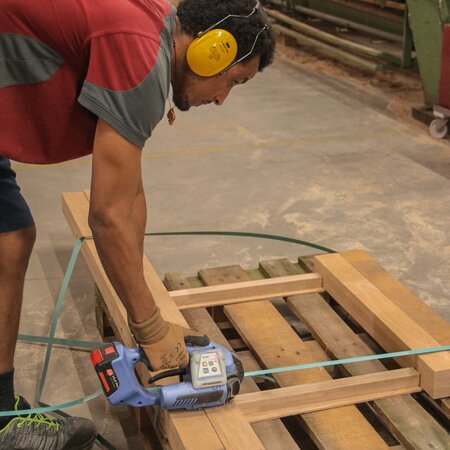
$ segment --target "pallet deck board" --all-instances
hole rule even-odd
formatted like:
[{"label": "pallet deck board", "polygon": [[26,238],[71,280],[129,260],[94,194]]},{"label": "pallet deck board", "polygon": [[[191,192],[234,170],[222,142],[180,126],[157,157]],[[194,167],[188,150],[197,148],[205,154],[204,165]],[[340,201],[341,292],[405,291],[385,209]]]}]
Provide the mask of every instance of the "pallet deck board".
[{"label": "pallet deck board", "polygon": [[[362,356],[374,354],[373,350],[356,334],[332,308],[322,296],[318,295],[296,296],[288,298],[288,303],[294,312],[305,324],[314,336],[334,359],[342,359],[357,356]],[[383,423],[400,442],[408,448],[430,448],[443,450],[448,447],[449,436],[446,430],[417,403],[411,396],[406,395],[373,401],[373,406]],[[259,262],[263,273],[271,277],[283,276],[302,273],[303,269],[286,259]],[[344,365],[343,368],[347,373],[353,376],[387,370],[381,361],[376,360]]]},{"label": "pallet deck board", "polygon": [[[317,361],[314,354],[304,344],[276,310],[269,300],[244,304],[228,305],[224,307],[225,313],[247,344],[257,356],[265,367],[277,367],[295,364]],[[354,406],[347,406],[336,409],[305,414],[301,417],[318,448],[355,450],[388,448],[385,443]],[[226,268],[208,269],[199,272],[200,279],[208,285],[221,284],[238,280],[247,280],[249,275],[239,266],[231,266]],[[289,372],[273,375],[280,387],[291,386],[330,378],[324,369],[308,369],[303,371]]]},{"label": "pallet deck board", "polygon": [[[299,448],[280,420],[271,420],[253,424],[252,427],[260,439],[266,450],[298,450]],[[231,347],[219,328],[205,308],[184,310],[183,314],[189,325],[195,329],[201,330],[208,335],[211,340],[231,350]],[[178,273],[167,273],[164,279],[164,283],[170,290],[183,289],[190,287],[190,281]],[[253,379],[249,378],[245,378],[241,388],[241,393],[259,392],[259,389]],[[255,359],[252,368],[258,370],[260,367]],[[248,365],[243,366],[248,370]]]},{"label": "pallet deck board", "polygon": [[[297,414],[303,414],[323,410],[331,410],[338,407],[360,403],[377,398],[382,398],[420,391],[419,382],[419,375],[414,368],[391,370],[388,374],[374,373],[353,377],[341,378],[336,380],[332,379],[315,383],[310,383],[275,389],[267,391],[241,395],[236,400],[237,404],[250,422],[254,422]],[[365,448],[362,444],[360,448]]]},{"label": "pallet deck board", "polygon": [[273,280],[269,279],[245,281],[227,284],[225,287],[220,285],[207,287],[190,288],[184,289],[170,293],[171,298],[173,299],[180,310],[203,307],[207,307],[260,300],[268,296],[273,297],[279,297],[302,294],[317,292],[322,292],[322,278],[316,274],[303,274],[296,276],[290,276]]}]

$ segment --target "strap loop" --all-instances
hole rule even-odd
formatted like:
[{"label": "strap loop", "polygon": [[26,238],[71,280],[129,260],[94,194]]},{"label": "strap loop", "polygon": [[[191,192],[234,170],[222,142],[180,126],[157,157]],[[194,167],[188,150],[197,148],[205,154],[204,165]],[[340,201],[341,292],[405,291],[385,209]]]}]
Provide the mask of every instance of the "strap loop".
[{"label": "strap loop", "polygon": [[[84,240],[93,239],[93,236],[83,236],[78,238],[74,246],[62,283],[52,318],[49,336],[19,335],[19,340],[27,342],[37,342],[47,344],[47,348],[40,382],[36,397],[36,403],[43,404],[40,400],[44,387],[53,344],[86,349],[96,348],[104,343],[56,338],[55,333],[65,296]],[[450,345],[443,346],[364,356],[283,367],[247,372],[243,376],[250,377],[260,377],[275,381],[266,375],[290,371],[360,362],[365,361],[441,352],[450,350]],[[219,231],[180,231],[178,232],[153,232],[145,233],[145,236],[229,236],[258,238],[281,241],[302,245],[320,250],[327,253],[335,253],[335,251],[321,245],[298,239],[282,236],[259,233]],[[55,405],[19,411],[0,411],[0,417],[50,412],[69,408],[89,401],[101,395],[103,391],[99,391],[79,399]],[[100,436],[100,441],[110,445],[105,439]],[[156,388],[146,388],[151,390]]]}]

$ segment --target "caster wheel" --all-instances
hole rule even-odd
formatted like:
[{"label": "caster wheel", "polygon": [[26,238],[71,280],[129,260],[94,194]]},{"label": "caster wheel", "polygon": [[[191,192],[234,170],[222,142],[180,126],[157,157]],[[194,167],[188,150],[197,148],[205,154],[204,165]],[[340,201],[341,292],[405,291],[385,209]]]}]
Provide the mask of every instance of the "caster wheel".
[{"label": "caster wheel", "polygon": [[447,119],[435,119],[430,123],[429,130],[432,137],[438,139],[442,139],[446,137],[448,133],[448,130]]}]

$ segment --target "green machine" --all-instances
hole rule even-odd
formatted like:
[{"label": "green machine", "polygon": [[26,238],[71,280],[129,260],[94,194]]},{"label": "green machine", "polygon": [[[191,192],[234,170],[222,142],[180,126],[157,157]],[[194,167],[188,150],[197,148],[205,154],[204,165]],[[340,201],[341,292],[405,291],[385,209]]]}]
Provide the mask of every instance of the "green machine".
[{"label": "green machine", "polygon": [[444,24],[449,22],[450,14],[450,0],[406,0],[408,11],[408,18],[413,38],[418,66],[423,87],[425,104],[430,107],[438,103],[440,72],[441,74],[441,56],[443,36],[442,32]]},{"label": "green machine", "polygon": [[450,117],[450,88],[447,87],[450,83],[450,0],[406,0],[409,12],[409,24],[413,35],[419,71],[423,88],[425,106],[421,108],[413,108],[412,113],[413,117],[429,125],[430,134],[435,138],[442,139],[448,136]]}]

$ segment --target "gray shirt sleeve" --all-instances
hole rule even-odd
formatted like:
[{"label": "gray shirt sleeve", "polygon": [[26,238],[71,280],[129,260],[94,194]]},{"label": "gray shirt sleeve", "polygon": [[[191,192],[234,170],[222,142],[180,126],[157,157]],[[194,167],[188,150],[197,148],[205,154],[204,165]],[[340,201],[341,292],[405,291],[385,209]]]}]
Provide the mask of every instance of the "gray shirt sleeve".
[{"label": "gray shirt sleeve", "polygon": [[128,140],[139,147],[143,147],[145,142],[151,135],[153,130],[162,118],[165,110],[165,103],[169,92],[170,78],[170,53],[165,44],[140,35],[126,34],[113,34],[96,38],[91,43],[91,47],[88,73],[82,87],[78,100],[80,104],[105,121]]}]

